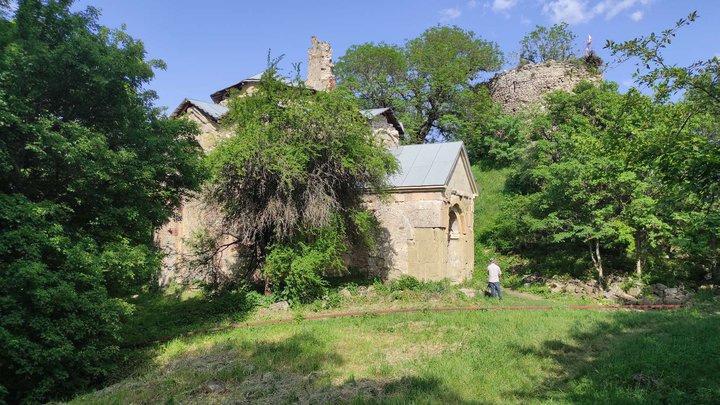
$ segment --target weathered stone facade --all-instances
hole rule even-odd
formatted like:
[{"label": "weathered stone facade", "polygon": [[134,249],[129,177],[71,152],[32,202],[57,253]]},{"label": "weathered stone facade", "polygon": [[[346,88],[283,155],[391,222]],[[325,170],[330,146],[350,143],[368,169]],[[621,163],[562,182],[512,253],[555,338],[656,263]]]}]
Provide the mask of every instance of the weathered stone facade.
[{"label": "weathered stone facade", "polygon": [[355,255],[355,266],[366,268],[369,276],[391,279],[406,275],[423,280],[437,280],[448,279],[453,282],[460,282],[471,277],[474,264],[474,233],[473,226],[475,190],[470,184],[472,177],[468,178],[467,161],[460,157],[448,185],[432,191],[398,191],[391,194],[386,202],[375,196],[367,196],[365,200],[367,208],[374,213],[380,224],[381,232],[377,252],[362,252]]},{"label": "weathered stone facade", "polygon": [[496,75],[489,83],[489,91],[493,101],[500,103],[505,111],[511,113],[519,112],[531,105],[540,104],[547,93],[557,90],[570,91],[583,80],[592,81],[602,80],[602,76],[593,72],[583,65],[570,62],[560,62],[550,61],[536,64],[530,64]]}]

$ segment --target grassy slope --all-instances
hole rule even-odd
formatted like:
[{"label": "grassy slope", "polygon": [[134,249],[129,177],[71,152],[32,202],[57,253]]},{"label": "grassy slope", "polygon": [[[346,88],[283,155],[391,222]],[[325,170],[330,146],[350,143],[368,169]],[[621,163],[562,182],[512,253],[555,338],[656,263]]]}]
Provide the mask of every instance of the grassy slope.
[{"label": "grassy slope", "polygon": [[479,195],[475,200],[475,220],[474,224],[476,234],[481,234],[491,229],[500,213],[504,196],[503,192],[510,169],[481,169],[477,166],[473,166],[473,173],[475,177]]},{"label": "grassy slope", "polygon": [[[236,401],[251,403],[471,403],[711,403],[720,396],[720,357],[720,313],[717,304],[702,312],[694,310],[649,313],[554,310],[550,311],[464,312],[430,312],[310,321],[229,331],[180,339],[138,350],[126,351],[129,360],[117,378],[119,382],[103,390],[75,399],[75,403],[138,403],[175,402],[206,403]],[[287,312],[253,312],[246,296],[238,295],[212,298],[160,296],[139,297],[137,313],[124,330],[126,342],[135,343],[158,337],[233,322],[294,316]],[[311,305],[293,310],[296,317],[316,312],[341,312],[377,309],[455,305],[495,305],[484,296],[471,299],[459,294],[456,288],[438,282],[419,291],[380,291],[373,297],[340,298],[330,310]],[[479,234],[493,226],[500,209],[507,171],[474,169],[481,195],[476,200],[475,233]],[[566,304],[555,300],[530,301],[507,295],[504,305],[548,305]],[[476,266],[482,270],[493,249],[476,243]],[[466,284],[483,287],[485,271],[476,271],[477,277]]]},{"label": "grassy slope", "polygon": [[153,349],[144,365],[136,370],[134,376],[101,391],[78,398],[75,403],[152,403],[174,401],[207,403],[242,400],[254,403],[346,403],[556,403],[711,403],[720,393],[720,316],[689,310],[650,313],[628,312],[578,311],[557,309],[549,311],[459,312],[401,314],[312,321],[236,330],[175,340]]},{"label": "grassy slope", "polygon": [[507,179],[510,173],[510,169],[482,169],[474,165],[472,169],[476,181],[479,195],[475,198],[474,217],[475,249],[475,277],[479,283],[484,283],[486,278],[485,269],[491,257],[495,257],[502,269],[506,272],[504,281],[506,285],[515,280],[509,280],[507,270],[513,265],[518,263],[518,258],[504,256],[496,251],[493,247],[482,242],[482,235],[492,229],[500,215],[505,196],[504,190]]}]

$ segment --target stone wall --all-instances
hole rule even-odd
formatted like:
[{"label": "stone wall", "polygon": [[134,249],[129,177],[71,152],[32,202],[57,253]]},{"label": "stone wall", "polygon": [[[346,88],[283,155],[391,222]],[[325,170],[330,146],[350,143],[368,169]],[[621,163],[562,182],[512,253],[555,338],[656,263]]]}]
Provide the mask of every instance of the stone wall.
[{"label": "stone wall", "polygon": [[[189,247],[189,243],[196,233],[204,229],[211,220],[208,211],[198,197],[190,197],[184,201],[182,205],[168,223],[156,230],[154,237],[156,243],[164,254],[162,268],[159,278],[160,286],[166,286],[174,283],[185,284],[196,281],[208,281],[208,277],[215,276],[205,268],[195,268],[190,263],[193,259],[194,254]],[[218,125],[216,121],[212,120],[194,106],[190,106],[183,116],[197,124],[201,132],[196,139],[206,153],[212,150],[220,139],[230,136],[230,132]],[[234,265],[236,256],[229,251],[220,257],[218,264],[220,268],[229,271]]]},{"label": "stone wall", "polygon": [[375,137],[381,140],[383,144],[389,147],[400,146],[400,133],[387,119],[384,115],[378,115],[372,119],[371,124]]},{"label": "stone wall", "polygon": [[332,48],[329,43],[320,41],[314,36],[311,39],[311,46],[308,50],[308,68],[306,84],[310,88],[321,91],[329,90],[335,88],[335,77],[332,71],[333,64],[332,61]]},{"label": "stone wall", "polygon": [[552,91],[559,90],[570,91],[583,80],[596,81],[603,79],[601,75],[590,72],[584,65],[568,62],[560,62],[550,61],[537,64],[530,64],[496,75],[489,83],[489,90],[493,101],[501,103],[505,111],[511,113],[519,112],[531,105],[541,103],[545,95]]},{"label": "stone wall", "polygon": [[200,134],[195,138],[206,153],[212,150],[219,140],[230,136],[231,132],[223,128],[215,121],[210,118],[194,106],[189,106],[183,116],[183,117],[198,124]]},{"label": "stone wall", "polygon": [[[355,252],[352,262],[357,267],[367,267],[369,275],[392,280],[406,274],[422,280],[436,280],[449,279],[454,282],[460,282],[469,278],[472,273],[474,260],[473,235],[473,197],[436,191],[428,192],[393,193],[387,201],[382,201],[376,196],[367,196],[364,201],[368,209],[374,213],[380,224],[380,234],[377,251],[371,253],[365,252]],[[451,232],[451,210],[457,220],[457,232]]]}]

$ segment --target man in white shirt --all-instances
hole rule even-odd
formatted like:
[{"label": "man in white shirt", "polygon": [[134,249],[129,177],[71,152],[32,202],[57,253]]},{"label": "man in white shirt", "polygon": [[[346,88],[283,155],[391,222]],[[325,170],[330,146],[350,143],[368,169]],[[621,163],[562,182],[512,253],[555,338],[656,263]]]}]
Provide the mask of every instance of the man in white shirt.
[{"label": "man in white shirt", "polygon": [[495,298],[495,294],[497,291],[498,298],[502,301],[502,295],[500,287],[500,274],[502,273],[500,267],[496,263],[495,259],[492,257],[490,263],[487,268],[489,279],[488,279],[491,292],[491,297]]}]

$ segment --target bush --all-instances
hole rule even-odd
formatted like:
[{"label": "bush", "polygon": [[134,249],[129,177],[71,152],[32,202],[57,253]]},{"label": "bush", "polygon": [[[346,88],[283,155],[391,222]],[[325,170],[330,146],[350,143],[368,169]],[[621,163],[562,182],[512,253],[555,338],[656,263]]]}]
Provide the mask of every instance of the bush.
[{"label": "bush", "polygon": [[591,50],[586,56],[582,58],[583,62],[587,67],[593,71],[599,72],[599,69],[603,66],[604,62],[601,57]]},{"label": "bush", "polygon": [[309,232],[289,242],[272,244],[269,250],[265,264],[265,273],[272,289],[279,290],[278,295],[292,303],[309,303],[325,295],[329,284],[325,277],[329,273],[345,273],[347,269],[342,256],[348,250],[348,244],[341,218],[337,217],[332,225],[315,232]]},{"label": "bush", "polygon": [[40,402],[50,398],[64,398],[97,382],[114,368],[121,314],[127,310],[120,301],[110,299],[105,288],[101,261],[93,243],[88,240],[74,240],[66,236],[63,227],[51,219],[61,211],[54,205],[33,203],[21,196],[0,194],[0,332],[0,402]]},{"label": "bush", "polygon": [[422,286],[422,283],[414,277],[406,275],[404,275],[399,278],[391,281],[388,283],[389,291],[393,292],[398,291],[405,291],[403,290],[415,291],[420,290]]}]

